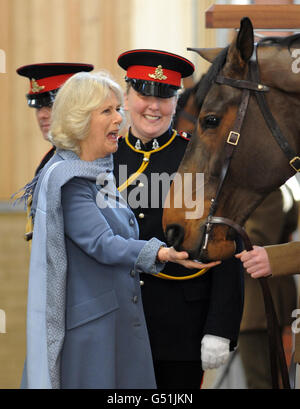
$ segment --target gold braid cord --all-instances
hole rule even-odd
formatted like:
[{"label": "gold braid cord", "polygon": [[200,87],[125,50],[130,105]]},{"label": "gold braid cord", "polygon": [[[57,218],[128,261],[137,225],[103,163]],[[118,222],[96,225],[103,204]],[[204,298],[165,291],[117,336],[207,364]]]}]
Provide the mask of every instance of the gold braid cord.
[{"label": "gold braid cord", "polygon": [[168,275],[163,273],[153,274],[154,276],[159,277],[163,279],[176,280],[187,280],[195,278],[202,275],[207,271],[210,269],[208,268],[204,268],[193,274],[185,276],[179,276],[177,277]]},{"label": "gold braid cord", "polygon": [[139,150],[132,146],[130,142],[129,143],[128,133],[126,134],[125,139],[126,144],[130,147],[130,149],[136,152],[144,155],[142,164],[138,170],[127,179],[129,180],[125,181],[118,189],[120,193],[121,192],[126,189],[129,185],[131,185],[133,181],[137,179],[140,174],[144,172],[144,171],[147,167],[149,163],[150,157],[152,154],[157,152],[163,149],[169,145],[175,139],[177,132],[175,129],[172,135],[172,136],[167,143],[160,147],[156,149],[151,151],[147,151]]}]

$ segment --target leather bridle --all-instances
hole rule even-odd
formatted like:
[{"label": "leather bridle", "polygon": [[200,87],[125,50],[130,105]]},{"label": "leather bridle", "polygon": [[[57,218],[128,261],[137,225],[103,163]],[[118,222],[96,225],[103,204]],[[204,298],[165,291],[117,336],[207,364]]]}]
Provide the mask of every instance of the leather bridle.
[{"label": "leather bridle", "polygon": [[[248,80],[241,80],[225,77],[219,74],[215,80],[216,83],[242,89],[242,95],[236,118],[233,127],[228,136],[225,145],[225,157],[220,174],[220,178],[215,197],[211,200],[211,204],[208,216],[205,225],[204,239],[201,244],[200,254],[200,258],[206,253],[211,231],[214,224],[224,224],[235,230],[243,239],[246,251],[253,250],[251,242],[244,228],[233,221],[227,218],[215,216],[221,191],[224,185],[232,157],[237,146],[241,135],[241,130],[246,113],[251,92],[254,92],[258,105],[271,132],[280,147],[288,159],[290,165],[296,173],[300,171],[300,159],[289,144],[281,131],[268,106],[264,93],[269,90],[269,87],[260,83],[259,67],[257,57],[257,50],[259,44],[255,44],[253,54],[248,64]],[[283,387],[289,389],[290,387],[288,374],[279,326],[272,298],[266,278],[260,278],[259,280],[263,292],[268,329],[271,365],[272,380],[273,388],[278,389],[278,360],[279,364]]]}]

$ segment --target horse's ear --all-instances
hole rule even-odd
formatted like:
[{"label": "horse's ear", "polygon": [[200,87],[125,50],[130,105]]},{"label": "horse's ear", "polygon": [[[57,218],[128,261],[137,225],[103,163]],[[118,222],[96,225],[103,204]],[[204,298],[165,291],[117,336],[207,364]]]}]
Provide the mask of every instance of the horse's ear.
[{"label": "horse's ear", "polygon": [[216,57],[222,50],[222,48],[187,48],[187,50],[196,52],[207,61],[211,63],[213,62],[213,61]]},{"label": "horse's ear", "polygon": [[245,17],[241,20],[240,25],[240,29],[237,36],[236,41],[236,47],[238,50],[243,60],[246,62],[251,58],[253,52],[254,44],[254,40],[253,27],[251,21],[248,17]]}]

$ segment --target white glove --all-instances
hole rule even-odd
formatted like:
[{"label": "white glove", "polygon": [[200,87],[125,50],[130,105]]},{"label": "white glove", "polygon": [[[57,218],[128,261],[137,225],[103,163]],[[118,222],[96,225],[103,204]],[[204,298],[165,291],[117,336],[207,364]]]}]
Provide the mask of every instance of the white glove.
[{"label": "white glove", "polygon": [[229,349],[230,345],[230,340],[222,337],[211,335],[205,335],[201,342],[201,352],[202,368],[203,370],[217,368],[226,362],[228,358],[230,353]]}]

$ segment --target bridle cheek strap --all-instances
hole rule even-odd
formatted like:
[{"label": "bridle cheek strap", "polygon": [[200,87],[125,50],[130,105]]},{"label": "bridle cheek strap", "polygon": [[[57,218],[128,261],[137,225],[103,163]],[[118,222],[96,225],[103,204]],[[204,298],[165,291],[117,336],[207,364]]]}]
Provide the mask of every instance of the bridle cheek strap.
[{"label": "bridle cheek strap", "polygon": [[[226,178],[232,157],[235,150],[239,142],[241,131],[242,126],[246,113],[248,105],[250,95],[250,91],[247,89],[243,89],[241,101],[238,109],[236,118],[232,129],[229,133],[226,140],[224,148],[225,156],[220,175],[220,180],[217,189],[215,198],[211,200],[211,205],[209,213],[205,227],[204,239],[201,251],[202,254],[206,251],[210,232],[211,232],[212,224],[217,223],[222,223],[221,220],[224,220],[223,224],[228,224],[229,219],[222,218],[221,217],[215,218],[214,215],[218,205],[218,201],[224,182]],[[244,232],[243,237],[247,233],[240,227]]]}]

